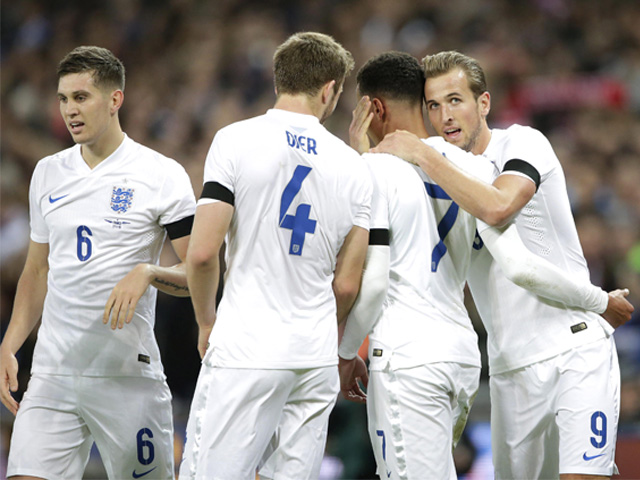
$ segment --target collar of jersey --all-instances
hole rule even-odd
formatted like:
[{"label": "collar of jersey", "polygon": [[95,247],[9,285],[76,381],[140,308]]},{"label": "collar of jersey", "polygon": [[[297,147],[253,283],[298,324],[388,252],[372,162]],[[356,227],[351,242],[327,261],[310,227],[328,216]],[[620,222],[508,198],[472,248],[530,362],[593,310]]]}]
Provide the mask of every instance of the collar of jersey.
[{"label": "collar of jersey", "polygon": [[270,109],[267,111],[267,115],[298,125],[311,126],[319,124],[319,119],[313,115],[307,114],[298,113],[280,109]]}]

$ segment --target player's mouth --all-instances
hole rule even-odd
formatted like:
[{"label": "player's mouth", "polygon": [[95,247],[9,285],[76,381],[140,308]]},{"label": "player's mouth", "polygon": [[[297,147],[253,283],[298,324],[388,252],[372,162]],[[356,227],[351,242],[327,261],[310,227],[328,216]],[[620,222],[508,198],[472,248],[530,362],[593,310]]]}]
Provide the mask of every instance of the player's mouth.
[{"label": "player's mouth", "polygon": [[461,136],[462,132],[463,131],[459,128],[455,128],[451,127],[453,128],[448,128],[444,130],[444,136],[448,139],[453,140],[457,139]]},{"label": "player's mouth", "polygon": [[75,121],[69,123],[69,129],[72,134],[75,134],[80,133],[84,124],[83,122],[79,122]]}]

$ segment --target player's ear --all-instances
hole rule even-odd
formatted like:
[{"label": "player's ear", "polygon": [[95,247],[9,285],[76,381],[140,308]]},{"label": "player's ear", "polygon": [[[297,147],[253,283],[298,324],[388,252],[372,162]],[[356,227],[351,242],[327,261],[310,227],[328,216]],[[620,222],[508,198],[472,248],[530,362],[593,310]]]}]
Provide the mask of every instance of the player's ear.
[{"label": "player's ear", "polygon": [[336,82],[335,80],[332,80],[328,82],[322,87],[322,103],[325,104],[329,103],[333,97],[334,89]]},{"label": "player's ear", "polygon": [[371,107],[372,112],[373,110],[374,115],[377,119],[382,121],[383,120],[385,116],[386,110],[384,103],[378,98],[373,98],[371,101],[372,106]]},{"label": "player's ear", "polygon": [[487,117],[490,111],[491,105],[490,93],[488,91],[484,91],[478,98],[477,102],[480,114],[483,118]]},{"label": "player's ear", "polygon": [[118,89],[112,92],[111,97],[111,104],[110,108],[111,112],[112,115],[116,113],[121,107],[123,103],[124,99],[124,94],[122,90]]}]

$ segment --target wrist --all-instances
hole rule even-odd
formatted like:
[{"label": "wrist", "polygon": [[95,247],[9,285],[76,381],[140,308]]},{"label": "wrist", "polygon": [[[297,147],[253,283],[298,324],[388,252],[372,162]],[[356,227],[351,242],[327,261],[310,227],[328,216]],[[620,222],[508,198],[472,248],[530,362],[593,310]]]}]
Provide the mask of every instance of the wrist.
[{"label": "wrist", "polygon": [[357,356],[357,352],[350,351],[346,348],[342,348],[342,344],[341,344],[338,350],[338,356],[339,362],[347,362],[352,360]]}]

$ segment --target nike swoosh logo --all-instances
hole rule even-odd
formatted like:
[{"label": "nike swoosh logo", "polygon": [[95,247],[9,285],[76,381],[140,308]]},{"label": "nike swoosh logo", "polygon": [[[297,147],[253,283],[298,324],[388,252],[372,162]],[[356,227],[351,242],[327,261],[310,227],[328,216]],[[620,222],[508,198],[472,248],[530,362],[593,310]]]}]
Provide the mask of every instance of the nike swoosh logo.
[{"label": "nike swoosh logo", "polygon": [[145,472],[140,473],[138,474],[135,470],[132,472],[132,476],[135,480],[136,479],[140,478],[148,474],[157,468],[157,466]]},{"label": "nike swoosh logo", "polygon": [[55,198],[50,195],[49,197],[49,201],[50,203],[54,203],[64,198],[70,194],[66,194]]},{"label": "nike swoosh logo", "polygon": [[604,453],[602,454],[592,456],[588,456],[586,452],[583,454],[583,458],[585,461],[589,461],[602,456],[605,455]]}]

